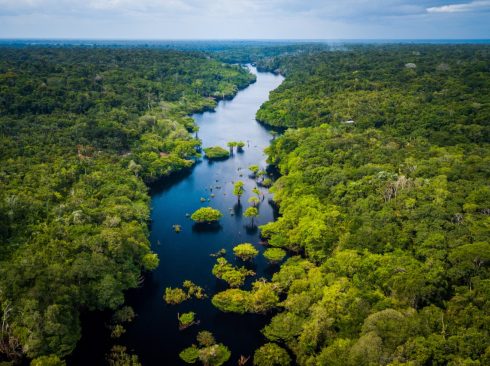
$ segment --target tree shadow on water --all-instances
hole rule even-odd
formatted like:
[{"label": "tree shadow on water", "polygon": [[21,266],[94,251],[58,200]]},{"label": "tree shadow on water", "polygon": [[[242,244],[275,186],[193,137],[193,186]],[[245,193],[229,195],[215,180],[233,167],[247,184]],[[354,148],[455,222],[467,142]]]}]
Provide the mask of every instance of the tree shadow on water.
[{"label": "tree shadow on water", "polygon": [[193,224],[192,228],[192,232],[197,233],[215,233],[221,231],[222,231],[223,227],[217,222],[213,223],[197,223]]},{"label": "tree shadow on water", "polygon": [[259,226],[255,225],[247,224],[249,225],[244,225],[245,230],[247,234],[252,235],[256,234],[258,231],[258,227]]},{"label": "tree shadow on water", "polygon": [[243,211],[243,207],[241,203],[242,202],[237,202],[233,207],[233,212],[235,216],[235,217],[240,218],[242,217]]}]

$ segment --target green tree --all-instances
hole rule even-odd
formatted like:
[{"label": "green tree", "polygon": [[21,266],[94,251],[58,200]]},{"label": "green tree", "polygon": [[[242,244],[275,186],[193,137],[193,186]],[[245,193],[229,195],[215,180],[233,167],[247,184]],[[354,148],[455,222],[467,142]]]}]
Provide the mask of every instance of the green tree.
[{"label": "green tree", "polygon": [[254,196],[253,196],[248,199],[248,203],[250,203],[253,207],[257,207],[260,202],[260,199],[258,197]]},{"label": "green tree", "polygon": [[65,361],[60,359],[57,355],[51,355],[47,356],[42,356],[32,360],[31,362],[31,366],[65,366],[66,362]]},{"label": "green tree", "polygon": [[212,334],[207,331],[202,331],[198,333],[197,339],[199,343],[199,347],[195,345],[187,348],[180,353],[179,356],[185,363],[194,363],[199,359],[204,366],[220,366],[230,359],[231,353],[227,347],[222,344],[217,344]]},{"label": "green tree", "polygon": [[265,314],[273,309],[278,305],[279,301],[279,297],[277,293],[278,287],[276,284],[260,280],[254,282],[252,290],[250,294],[250,299],[249,312]]},{"label": "green tree", "polygon": [[256,175],[258,172],[260,168],[258,165],[252,165],[248,167],[249,170],[254,178],[256,177]]},{"label": "green tree", "polygon": [[275,343],[266,343],[255,351],[253,361],[254,365],[259,366],[287,366],[291,364],[291,360],[289,355],[286,350],[282,348]]},{"label": "green tree", "polygon": [[259,212],[257,208],[255,207],[249,207],[245,210],[244,215],[246,217],[252,218],[251,219],[251,225],[254,226],[254,220],[259,214]]},{"label": "green tree", "polygon": [[195,315],[197,315],[193,312],[186,312],[188,313],[178,314],[179,325],[179,329],[185,329],[189,327],[195,323]]},{"label": "green tree", "polygon": [[242,141],[240,141],[236,143],[237,149],[237,151],[241,152],[245,146],[245,143]]},{"label": "green tree", "polygon": [[231,154],[226,150],[221,147],[217,146],[213,147],[209,147],[204,149],[207,158],[211,160],[220,160],[228,158]]},{"label": "green tree", "polygon": [[221,257],[217,259],[217,263],[213,266],[212,272],[216,277],[225,281],[232,287],[239,287],[244,283],[247,276],[255,275],[255,272],[248,270],[244,267],[235,267],[228,262],[225,258]]},{"label": "green tree", "polygon": [[135,355],[128,354],[126,347],[119,345],[114,345],[111,350],[107,358],[108,364],[111,366],[141,366],[137,356]]},{"label": "green tree", "polygon": [[271,263],[277,263],[282,261],[286,255],[286,253],[283,249],[279,248],[269,248],[264,251],[263,256]]},{"label": "green tree", "polygon": [[242,314],[246,313],[250,308],[250,293],[246,291],[238,289],[230,289],[223,291],[216,294],[212,297],[212,303],[215,307],[224,312],[230,312]]},{"label": "green tree", "polygon": [[199,358],[199,350],[196,346],[192,346],[185,349],[179,353],[179,357],[186,363],[192,364],[196,362]]},{"label": "green tree", "polygon": [[167,304],[169,304],[176,305],[181,303],[188,299],[189,299],[189,295],[183,290],[179,288],[173,288],[167,287],[165,290],[164,299]]},{"label": "green tree", "polygon": [[248,243],[241,243],[243,244],[239,244],[233,248],[233,251],[235,255],[244,261],[252,260],[257,256],[259,252],[252,244]]},{"label": "green tree", "polygon": [[223,215],[222,214],[219,210],[211,208],[212,207],[202,207],[194,212],[191,216],[191,219],[198,223],[210,223],[218,221]]},{"label": "green tree", "polygon": [[233,141],[229,141],[231,142],[227,142],[227,146],[229,147],[229,154],[232,155],[233,155],[233,151],[234,147],[238,146],[237,145],[237,142]]},{"label": "green tree", "polygon": [[235,181],[233,192],[234,195],[237,196],[238,202],[240,202],[240,199],[243,194],[245,190],[244,187],[244,183],[241,181],[237,181],[236,183]]}]

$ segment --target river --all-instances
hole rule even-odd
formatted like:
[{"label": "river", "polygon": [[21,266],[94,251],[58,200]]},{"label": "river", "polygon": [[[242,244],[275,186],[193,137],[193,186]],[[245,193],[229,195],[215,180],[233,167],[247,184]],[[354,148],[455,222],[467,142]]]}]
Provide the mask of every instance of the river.
[{"label": "river", "polygon": [[[230,348],[232,356],[228,364],[235,366],[240,355],[250,356],[264,341],[260,331],[267,323],[270,318],[260,315],[239,315],[222,313],[213,307],[210,300],[213,294],[227,288],[226,284],[212,275],[211,271],[216,259],[209,255],[223,248],[227,250],[226,258],[232,263],[239,264],[233,257],[232,248],[238,243],[251,242],[262,253],[264,249],[259,243],[259,230],[250,228],[250,219],[243,217],[242,213],[248,206],[247,199],[253,195],[252,190],[257,184],[249,176],[248,166],[255,164],[266,167],[264,150],[270,143],[272,136],[267,129],[255,120],[256,111],[268,99],[269,93],[282,83],[283,76],[259,72],[249,65],[249,70],[257,76],[257,81],[238,93],[232,100],[220,101],[214,111],[192,115],[198,125],[203,147],[218,146],[226,147],[228,141],[244,141],[246,145],[242,153],[236,153],[228,160],[211,162],[204,159],[188,172],[175,176],[152,188],[151,232],[150,237],[152,248],[160,258],[159,267],[148,276],[140,288],[129,293],[128,304],[132,306],[138,316],[127,327],[127,332],[118,340],[112,343],[122,344],[138,356],[144,366],[185,364],[178,357],[179,352],[194,343],[197,331],[210,330],[217,340]],[[177,306],[166,305],[162,297],[166,287],[182,286],[183,280],[190,280],[204,288],[209,297],[204,300],[189,300]],[[219,227],[212,230],[199,230],[187,216],[204,205],[218,209],[224,214]],[[88,339],[92,330],[85,328],[81,347],[75,353],[74,360],[97,361],[95,348],[100,349],[102,345]],[[262,277],[269,278],[277,268],[271,267],[260,254],[250,266],[257,274],[244,285],[248,289],[252,280]],[[268,201],[271,197],[266,189],[260,188],[266,197],[259,206],[260,214],[256,221],[257,226],[274,220],[274,210]],[[182,331],[178,329],[177,313],[194,311],[200,323]],[[245,184],[245,193],[241,199],[242,204],[237,206],[237,198],[233,194],[233,181],[242,180]],[[174,223],[182,226],[181,233],[175,233],[173,228]],[[95,352],[91,356],[79,351],[91,349]],[[201,197],[207,201],[201,203]]]}]

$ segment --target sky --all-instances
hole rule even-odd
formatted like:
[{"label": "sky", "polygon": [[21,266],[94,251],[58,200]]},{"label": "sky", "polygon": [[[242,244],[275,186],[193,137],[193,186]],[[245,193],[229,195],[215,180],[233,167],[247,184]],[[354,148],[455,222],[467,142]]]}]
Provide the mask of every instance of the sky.
[{"label": "sky", "polygon": [[0,0],[0,38],[114,39],[303,39],[490,39],[490,0],[477,0],[473,1],[429,0]]}]

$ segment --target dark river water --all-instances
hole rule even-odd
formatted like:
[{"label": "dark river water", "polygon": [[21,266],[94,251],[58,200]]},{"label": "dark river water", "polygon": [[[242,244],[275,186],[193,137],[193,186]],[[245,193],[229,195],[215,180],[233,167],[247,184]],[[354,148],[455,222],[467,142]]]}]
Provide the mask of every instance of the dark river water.
[{"label": "dark river water", "polygon": [[[239,243],[250,242],[262,253],[264,249],[259,243],[259,231],[250,227],[250,219],[242,216],[242,212],[248,207],[247,199],[253,195],[252,190],[257,184],[249,176],[248,166],[255,164],[266,167],[264,150],[270,143],[272,136],[267,129],[254,120],[256,112],[268,98],[270,92],[281,84],[283,77],[269,73],[262,73],[250,66],[250,71],[257,75],[257,81],[237,94],[233,100],[220,102],[214,112],[207,112],[192,116],[200,127],[199,134],[203,147],[220,146],[226,148],[227,141],[244,141],[246,145],[242,153],[235,153],[229,160],[210,162],[204,159],[188,172],[168,179],[163,183],[152,188],[151,239],[152,248],[160,257],[160,266],[146,278],[142,287],[129,293],[128,301],[138,316],[127,327],[127,332],[118,340],[110,342],[124,345],[138,356],[144,366],[159,365],[180,365],[185,363],[178,358],[179,352],[194,343],[197,331],[210,330],[217,340],[230,348],[232,355],[228,365],[236,365],[240,355],[249,356],[264,341],[260,331],[267,323],[270,318],[260,315],[238,315],[222,313],[213,307],[210,300],[213,294],[227,288],[226,284],[213,276],[211,271],[216,259],[209,255],[223,248],[227,250],[226,258],[233,263],[238,263],[233,256],[232,248]],[[176,306],[167,305],[162,297],[166,287],[182,286],[183,280],[190,280],[203,287],[208,295],[208,299],[200,300],[193,299]],[[197,228],[187,216],[204,205],[218,209],[224,214],[219,227],[204,230]],[[75,364],[82,364],[90,359],[99,359],[97,349],[110,348],[110,344],[102,346],[87,338],[91,330],[85,327],[81,346],[75,353]],[[260,254],[250,266],[258,275],[246,283],[245,288],[249,287],[252,280],[262,277],[270,278],[276,268],[269,266]],[[259,206],[260,214],[256,220],[257,226],[274,220],[274,210],[268,201],[270,196],[266,189],[260,188],[266,197]],[[182,331],[178,329],[177,313],[194,311],[201,323]],[[241,199],[242,204],[237,206],[237,198],[232,194],[233,183],[241,179],[245,184],[245,193]],[[172,227],[175,223],[182,226],[182,232],[176,234]],[[103,359],[99,361],[91,364],[103,364]],[[207,201],[202,204],[201,197]]]}]

